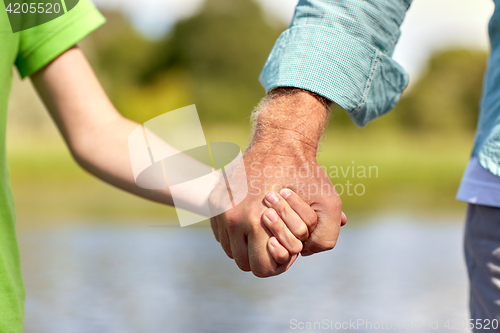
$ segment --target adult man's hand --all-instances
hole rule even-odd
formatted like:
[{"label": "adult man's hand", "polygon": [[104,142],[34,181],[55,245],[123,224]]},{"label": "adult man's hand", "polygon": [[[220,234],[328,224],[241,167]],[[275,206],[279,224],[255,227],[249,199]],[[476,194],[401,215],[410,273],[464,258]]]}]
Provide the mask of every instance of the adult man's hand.
[{"label": "adult man's hand", "polygon": [[262,215],[266,209],[264,202],[265,195],[272,191],[278,192],[283,188],[290,188],[295,192],[313,208],[318,216],[290,216],[290,211],[285,208],[277,213],[290,222],[286,224],[291,232],[304,243],[302,255],[307,255],[331,249],[335,246],[342,220],[341,201],[325,171],[316,163],[316,155],[319,141],[327,121],[328,106],[322,98],[306,91],[295,89],[282,89],[272,93],[264,102],[257,114],[254,137],[250,146],[244,156],[249,192],[245,200],[229,211],[211,220],[215,236],[229,256],[235,260],[240,269],[253,272],[257,277],[266,277],[280,274],[288,269],[298,255],[289,250],[291,255],[288,262],[277,263],[268,251],[267,244],[272,234],[266,227],[262,219]]}]

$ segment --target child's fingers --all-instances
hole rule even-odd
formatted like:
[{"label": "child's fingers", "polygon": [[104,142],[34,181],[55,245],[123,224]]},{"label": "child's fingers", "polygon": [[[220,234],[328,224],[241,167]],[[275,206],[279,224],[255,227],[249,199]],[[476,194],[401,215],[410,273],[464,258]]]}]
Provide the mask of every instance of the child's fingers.
[{"label": "child's fingers", "polygon": [[285,265],[289,263],[290,261],[290,255],[286,248],[281,245],[277,239],[273,236],[269,239],[267,246],[270,253],[273,258],[276,262],[277,264],[281,265]]},{"label": "child's fingers", "polygon": [[274,209],[270,208],[265,211],[263,215],[263,221],[266,226],[276,238],[290,254],[297,254],[301,252],[303,247],[302,243],[289,229],[283,220],[279,217],[277,213]]},{"label": "child's fingers", "polygon": [[347,218],[344,212],[342,212],[341,219],[341,226],[344,226],[347,222]]},{"label": "child's fingers", "polygon": [[[293,235],[301,241],[305,241],[309,236],[309,230],[308,226],[298,214],[290,206],[286,200],[282,198],[279,194],[272,192],[267,194],[264,200],[267,206],[274,209],[285,223],[286,225]],[[282,239],[277,236],[281,243]],[[312,210],[305,202],[304,204],[306,205]]]},{"label": "child's fingers", "polygon": [[310,234],[315,228],[317,224],[317,215],[313,208],[303,200],[293,191],[285,188],[280,191],[280,195],[284,198],[289,205],[298,215],[301,219],[307,226]]}]

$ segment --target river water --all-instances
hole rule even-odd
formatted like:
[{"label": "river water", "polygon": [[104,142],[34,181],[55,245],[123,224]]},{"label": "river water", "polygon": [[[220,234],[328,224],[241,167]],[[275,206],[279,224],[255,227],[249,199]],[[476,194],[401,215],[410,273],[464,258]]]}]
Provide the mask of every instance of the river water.
[{"label": "river water", "polygon": [[416,332],[467,332],[459,327],[467,318],[468,285],[462,251],[463,226],[461,221],[425,221],[407,216],[385,216],[360,225],[348,225],[342,229],[338,244],[333,251],[299,259],[289,271],[278,277],[259,279],[248,273],[241,272],[231,260],[227,258],[208,228],[79,226],[23,230],[19,235],[27,294],[25,332],[49,333],[208,332],[284,332],[300,330],[316,323],[316,331],[384,332],[406,327],[399,331]]}]

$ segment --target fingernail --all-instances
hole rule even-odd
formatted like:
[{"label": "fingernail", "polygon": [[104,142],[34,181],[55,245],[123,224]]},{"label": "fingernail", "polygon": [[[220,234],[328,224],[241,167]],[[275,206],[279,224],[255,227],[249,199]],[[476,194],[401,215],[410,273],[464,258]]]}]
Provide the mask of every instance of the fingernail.
[{"label": "fingernail", "polygon": [[278,248],[280,245],[276,238],[272,237],[270,240],[271,247],[272,245],[274,248]]},{"label": "fingernail", "polygon": [[266,214],[267,218],[272,222],[276,222],[278,220],[278,216],[276,212],[272,209],[270,209]]},{"label": "fingernail", "polygon": [[282,189],[280,192],[281,196],[286,199],[288,197],[292,194],[291,191],[292,190],[286,189]]},{"label": "fingernail", "polygon": [[279,200],[277,196],[274,192],[270,192],[272,193],[269,193],[266,197],[269,203],[274,204],[278,202]]}]

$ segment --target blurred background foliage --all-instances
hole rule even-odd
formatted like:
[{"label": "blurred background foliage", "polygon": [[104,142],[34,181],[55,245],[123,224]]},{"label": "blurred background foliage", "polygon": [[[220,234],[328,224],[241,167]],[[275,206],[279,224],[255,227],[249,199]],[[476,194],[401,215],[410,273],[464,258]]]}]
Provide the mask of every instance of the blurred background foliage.
[{"label": "blurred background foliage", "polygon": [[[286,27],[264,14],[259,6],[251,0],[207,0],[203,8],[195,16],[177,23],[169,33],[159,40],[149,40],[134,30],[128,19],[118,12],[103,12],[108,20],[107,24],[86,38],[81,45],[112,101],[125,116],[141,123],[166,112],[196,103],[208,141],[232,141],[245,147],[250,133],[249,117],[253,108],[265,94],[258,81],[258,76],[275,41]],[[336,109],[323,143],[319,159],[323,166],[378,166],[379,178],[366,179],[332,179],[334,183],[362,183],[366,190],[363,196],[342,195],[346,212],[352,214],[385,211],[403,211],[461,213],[466,205],[454,201],[454,196],[471,150],[487,56],[483,51],[456,49],[436,53],[429,62],[426,71],[411,83],[396,109],[362,129],[357,128],[343,110]],[[110,220],[128,218],[133,220],[151,218],[172,219],[175,213],[172,209],[144,201],[111,188],[88,176],[74,164],[28,83],[16,81],[11,100],[9,122],[9,157],[19,217],[43,221],[70,220],[80,217]]]},{"label": "blurred background foliage", "polygon": [[249,0],[235,2],[230,0],[208,0],[199,14],[177,24],[169,34],[159,41],[149,42],[142,39],[133,30],[129,22],[117,13],[105,13],[108,19],[109,29],[100,29],[88,38],[96,54],[93,61],[114,103],[124,115],[139,122],[143,122],[163,113],[167,110],[173,110],[191,104],[196,104],[202,120],[208,123],[247,123],[248,113],[263,96],[263,90],[257,79],[259,73],[276,39],[286,27],[272,24],[264,15],[259,5]]},{"label": "blurred background foliage", "polygon": [[413,130],[431,132],[436,131],[461,132],[471,132],[475,130],[479,111],[479,101],[481,96],[482,82],[486,67],[487,58],[485,52],[465,50],[453,50],[439,53],[433,56],[429,62],[427,71],[423,76],[402,99],[396,108],[395,112],[398,118],[398,125]]}]

